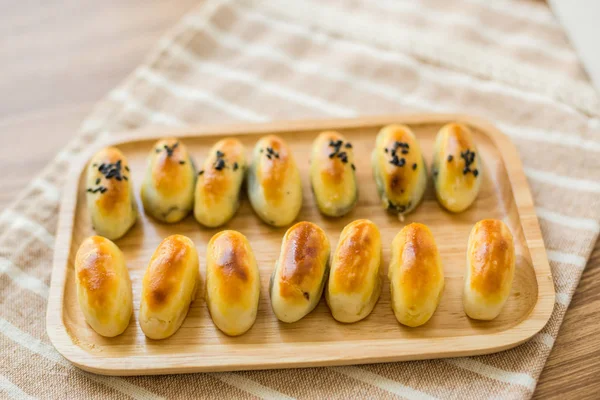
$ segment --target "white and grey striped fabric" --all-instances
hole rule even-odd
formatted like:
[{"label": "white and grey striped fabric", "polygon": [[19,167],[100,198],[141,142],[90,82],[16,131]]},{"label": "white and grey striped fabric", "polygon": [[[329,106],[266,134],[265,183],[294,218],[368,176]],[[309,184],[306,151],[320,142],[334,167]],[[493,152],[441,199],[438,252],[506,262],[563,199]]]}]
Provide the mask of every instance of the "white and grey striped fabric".
[{"label": "white and grey striped fabric", "polygon": [[[0,396],[11,398],[269,398],[530,398],[600,229],[600,103],[561,30],[544,3],[533,1],[438,0],[322,1],[232,1],[206,0],[167,34],[144,64],[102,102],[83,125],[81,133],[0,217],[0,347],[1,357]],[[183,126],[192,123],[216,123],[415,112],[460,112],[488,118],[510,136],[519,149],[532,190],[554,276],[557,303],[550,322],[533,340],[512,350],[485,356],[441,360],[342,367],[124,378],[96,376],[74,368],[53,349],[46,335],[44,321],[60,191],[69,158],[105,134],[148,125]]]}]

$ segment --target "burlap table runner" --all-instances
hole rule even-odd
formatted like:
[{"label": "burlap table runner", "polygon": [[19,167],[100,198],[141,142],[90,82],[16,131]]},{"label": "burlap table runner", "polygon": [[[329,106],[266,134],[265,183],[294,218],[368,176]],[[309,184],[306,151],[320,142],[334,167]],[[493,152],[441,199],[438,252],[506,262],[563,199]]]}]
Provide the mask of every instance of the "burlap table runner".
[{"label": "burlap table runner", "polygon": [[[144,64],[106,98],[84,124],[78,136],[0,217],[0,331],[1,357],[0,396],[59,398],[189,398],[193,397],[222,398],[280,397],[317,398],[529,398],[533,391],[599,231],[600,209],[600,140],[599,103],[561,29],[543,3],[472,0],[345,2],[231,2],[207,0],[182,20],[161,42]],[[414,111],[459,112],[482,116],[495,122],[518,146],[532,190],[554,276],[557,303],[549,324],[532,340],[518,348],[493,355],[443,360],[341,367],[146,377],[114,378],[91,375],[72,366],[54,350],[45,333],[45,314],[60,190],[70,157],[104,134],[149,125],[184,126],[189,123],[207,123],[399,113]]]}]

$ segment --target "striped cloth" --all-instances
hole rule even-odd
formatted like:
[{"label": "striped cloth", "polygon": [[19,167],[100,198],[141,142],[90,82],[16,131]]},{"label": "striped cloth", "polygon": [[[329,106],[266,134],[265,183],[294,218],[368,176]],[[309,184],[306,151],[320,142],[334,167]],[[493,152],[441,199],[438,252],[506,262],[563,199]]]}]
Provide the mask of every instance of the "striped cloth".
[{"label": "striped cloth", "polygon": [[[144,64],[105,98],[82,127],[82,131],[0,217],[0,344],[1,357],[0,396],[19,398],[159,398],[163,397],[250,398],[527,398],[531,396],[600,229],[600,104],[562,31],[544,3],[481,0],[365,1],[228,1],[206,0],[167,34]],[[517,144],[529,180],[554,276],[557,302],[550,322],[533,340],[514,349],[492,355],[442,360],[341,367],[126,378],[96,376],[74,368],[54,350],[45,333],[44,320],[61,186],[70,158],[104,134],[148,125],[183,126],[192,123],[214,123],[416,112],[459,112],[481,116],[494,122]]]}]

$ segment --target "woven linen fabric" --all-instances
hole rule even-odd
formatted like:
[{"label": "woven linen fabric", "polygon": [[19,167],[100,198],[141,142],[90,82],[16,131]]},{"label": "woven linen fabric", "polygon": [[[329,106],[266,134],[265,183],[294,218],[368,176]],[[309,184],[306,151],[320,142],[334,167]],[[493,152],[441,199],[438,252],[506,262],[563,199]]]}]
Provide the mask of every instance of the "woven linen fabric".
[{"label": "woven linen fabric", "polygon": [[[206,0],[184,18],[159,44],[144,64],[104,99],[83,125],[80,133],[0,216],[0,346],[1,356],[0,397],[85,398],[364,398],[529,398],[550,352],[565,313],[600,230],[600,104],[561,29],[544,3],[476,0],[370,1],[228,1]],[[103,135],[149,125],[182,126],[193,123],[253,122],[286,119],[357,116],[415,112],[460,112],[488,118],[513,140],[520,153],[530,185],[552,269],[557,296],[553,315],[545,328],[530,341],[514,349],[490,355],[440,360],[339,367],[121,378],[92,375],[74,367],[54,350],[46,334],[45,317],[60,193],[69,159]]]}]

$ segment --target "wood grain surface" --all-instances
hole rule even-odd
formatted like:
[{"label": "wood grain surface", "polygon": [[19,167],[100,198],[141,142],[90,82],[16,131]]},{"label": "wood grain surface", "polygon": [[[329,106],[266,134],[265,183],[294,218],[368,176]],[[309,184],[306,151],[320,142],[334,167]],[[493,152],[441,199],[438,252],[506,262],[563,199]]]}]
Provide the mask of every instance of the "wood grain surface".
[{"label": "wood grain surface", "polygon": [[[0,210],[4,209],[12,200],[67,142],[75,133],[80,123],[99,99],[126,76],[143,58],[164,31],[172,25],[198,1],[180,0],[176,2],[165,0],[108,0],[101,2],[86,0],[51,0],[43,2],[24,0],[16,2],[0,0],[0,58],[3,62],[0,77],[0,92],[12,94],[0,99],[0,132],[5,150],[0,158],[0,168],[6,172],[0,175]],[[539,382],[534,398],[594,398],[600,391],[600,334],[600,321],[597,317],[597,311],[600,307],[600,241],[596,246],[567,314],[552,352]]]},{"label": "wood grain surface", "polygon": [[[510,140],[486,121],[464,115],[415,114],[350,119],[201,126],[180,129],[148,129],[119,133],[111,142],[98,144],[73,159],[63,193],[46,319],[47,332],[54,346],[69,360],[85,370],[108,375],[137,375],[357,364],[485,354],[508,349],[526,341],[541,329],[550,317],[555,301],[554,286],[528,184],[516,149]],[[432,230],[443,262],[445,287],[440,303],[430,321],[417,328],[402,327],[393,316],[388,279],[384,278],[380,297],[372,313],[356,324],[342,324],[333,320],[323,298],[308,316],[292,324],[280,323],[271,310],[268,291],[270,275],[281,246],[281,239],[287,227],[273,228],[258,219],[243,194],[240,208],[232,220],[222,227],[212,229],[200,227],[191,215],[176,224],[163,224],[141,212],[137,222],[127,234],[115,242],[124,253],[132,281],[135,316],[139,315],[141,280],[149,258],[163,238],[176,232],[192,239],[199,253],[201,276],[206,277],[206,244],[214,234],[225,229],[233,229],[246,235],[253,249],[260,272],[261,291],[256,322],[249,331],[238,337],[229,337],[220,332],[212,323],[202,294],[194,301],[181,327],[172,337],[159,341],[148,340],[134,317],[125,331],[115,338],[103,338],[88,327],[78,305],[73,264],[78,248],[84,239],[94,234],[86,202],[88,178],[82,172],[86,163],[98,149],[114,144],[123,152],[130,170],[128,180],[138,191],[142,184],[148,155],[153,154],[156,140],[169,136],[178,137],[199,166],[217,141],[225,137],[237,137],[244,145],[248,157],[258,138],[275,133],[288,143],[298,166],[303,188],[302,208],[296,220],[313,222],[323,228],[334,248],[344,226],[357,219],[368,218],[379,227],[382,241],[382,276],[387,275],[393,237],[409,222],[422,222]],[[385,125],[399,123],[408,125],[417,137],[426,165],[431,165],[435,138],[441,127],[451,121],[470,125],[482,165],[480,169],[481,189],[475,202],[464,213],[448,213],[439,206],[430,181],[421,204],[402,221],[382,208],[371,170],[371,154],[377,132]],[[469,233],[476,222],[488,217],[505,221],[514,236],[516,259],[515,278],[509,299],[498,317],[491,321],[473,321],[465,315],[462,302],[464,261]],[[341,218],[330,218],[319,214],[309,183],[309,161],[313,141],[321,131],[337,130],[353,145],[357,179],[360,183],[357,206]]]}]

